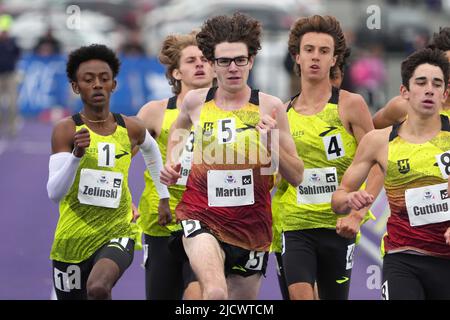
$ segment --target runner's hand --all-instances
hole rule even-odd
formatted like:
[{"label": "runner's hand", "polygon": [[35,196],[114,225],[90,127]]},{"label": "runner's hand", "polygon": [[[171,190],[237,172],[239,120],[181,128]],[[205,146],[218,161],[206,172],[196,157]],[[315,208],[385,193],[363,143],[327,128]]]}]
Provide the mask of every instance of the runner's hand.
[{"label": "runner's hand", "polygon": [[164,198],[159,200],[158,211],[159,216],[158,219],[158,224],[162,226],[166,225],[172,221],[172,216],[169,204],[169,198]]},{"label": "runner's hand", "polygon": [[140,214],[137,208],[133,202],[132,203],[132,221],[130,222],[134,222],[133,223],[137,221],[137,220],[140,216]]},{"label": "runner's hand", "polygon": [[450,245],[450,227],[448,228],[447,229],[444,235],[446,242],[447,245]]},{"label": "runner's hand", "polygon": [[181,167],[181,163],[178,163],[174,165],[168,164],[166,164],[160,173],[160,182],[168,186],[173,185],[174,185],[181,176],[180,173]]},{"label": "runner's hand", "polygon": [[347,197],[347,203],[350,208],[354,210],[360,210],[364,208],[369,207],[374,201],[374,196],[370,194],[364,190],[360,190],[355,192],[350,192]]},{"label": "runner's hand", "polygon": [[90,134],[88,129],[87,128],[83,128],[74,133],[74,148],[73,153],[76,157],[80,158],[84,156],[86,147],[89,147],[90,143]]},{"label": "runner's hand", "polygon": [[362,219],[360,215],[353,211],[351,213],[344,217],[337,220],[336,227],[336,231],[339,236],[346,238],[351,239],[355,238],[360,229],[360,227]]}]

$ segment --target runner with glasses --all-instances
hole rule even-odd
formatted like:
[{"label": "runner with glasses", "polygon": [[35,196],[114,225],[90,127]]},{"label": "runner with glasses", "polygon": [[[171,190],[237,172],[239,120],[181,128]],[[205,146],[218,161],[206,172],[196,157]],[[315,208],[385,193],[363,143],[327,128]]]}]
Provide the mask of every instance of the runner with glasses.
[{"label": "runner with glasses", "polygon": [[[139,211],[141,215],[137,222],[144,232],[146,250],[144,260],[145,270],[146,296],[148,300],[162,300],[198,299],[202,296],[199,286],[188,263],[171,254],[168,246],[172,233],[180,232],[181,226],[176,223],[176,217],[172,214],[184,191],[187,178],[189,171],[193,139],[190,139],[186,145],[183,160],[183,177],[177,183],[169,188],[170,198],[160,200],[154,183],[147,171],[144,173],[145,187],[139,202]],[[196,31],[189,34],[176,34],[170,35],[164,40],[159,56],[159,60],[166,68],[166,77],[171,85],[174,96],[170,98],[157,101],[150,101],[141,108],[137,116],[142,119],[147,129],[156,140],[165,160],[165,154],[170,126],[172,125],[179,113],[181,103],[188,91],[194,89],[211,87],[214,77],[212,67],[197,46]]]},{"label": "runner with glasses", "polygon": [[203,299],[257,299],[261,278],[266,269],[269,249],[272,239],[272,223],[270,191],[273,185],[273,164],[279,158],[279,170],[289,182],[297,186],[302,180],[303,165],[296,153],[282,102],[277,98],[251,89],[246,83],[260,44],[261,27],[260,22],[242,14],[237,13],[232,16],[217,16],[206,21],[197,37],[199,47],[207,59],[212,62],[217,76],[218,87],[190,91],[185,97],[178,117],[171,130],[169,141],[166,166],[161,173],[161,181],[169,185],[175,183],[180,176],[178,158],[175,149],[177,145],[183,145],[185,140],[177,141],[182,129],[188,131],[193,124],[195,129],[194,160],[183,197],[176,209],[177,218],[183,226],[184,234],[178,243],[181,252],[186,254],[203,290]]}]

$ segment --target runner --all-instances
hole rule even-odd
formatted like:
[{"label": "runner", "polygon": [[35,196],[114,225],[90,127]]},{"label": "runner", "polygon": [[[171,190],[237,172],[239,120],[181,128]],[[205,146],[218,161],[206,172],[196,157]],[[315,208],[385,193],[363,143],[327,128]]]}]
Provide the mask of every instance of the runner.
[{"label": "runner", "polygon": [[181,128],[187,130],[194,124],[195,130],[194,160],[183,197],[176,209],[177,218],[183,226],[184,234],[180,242],[202,287],[204,299],[256,299],[259,291],[261,275],[265,273],[269,247],[272,239],[271,224],[270,190],[273,184],[273,173],[270,169],[274,159],[279,155],[279,171],[289,182],[297,186],[302,180],[303,164],[296,154],[282,102],[277,98],[251,89],[246,83],[260,44],[261,27],[259,22],[245,15],[237,13],[232,16],[217,16],[206,21],[197,37],[198,44],[204,55],[214,65],[219,87],[191,91],[186,95],[179,115],[172,128],[168,146],[167,163],[161,175],[161,181],[171,185],[180,178],[177,156],[172,153],[177,142],[175,138]]},{"label": "runner", "polygon": [[385,179],[385,187],[391,212],[387,225],[387,232],[383,239],[382,249],[384,250],[382,295],[384,299],[415,299],[450,299],[450,228],[449,203],[446,180],[449,174],[450,144],[450,125],[448,116],[439,114],[443,102],[448,96],[449,61],[441,50],[423,49],[412,54],[402,64],[401,71],[402,75],[401,96],[410,103],[406,120],[391,127],[374,131],[366,135],[361,142],[353,162],[346,172],[339,188],[334,194],[332,199],[333,207],[337,212],[344,213],[352,209],[359,210],[370,205],[374,199],[373,194],[364,190],[357,191],[373,165],[381,166]]},{"label": "runner", "polygon": [[[138,227],[132,221],[131,195],[128,186],[128,171],[131,160],[131,152],[134,147],[138,146],[153,177],[157,182],[162,164],[161,156],[156,142],[146,131],[140,120],[110,112],[110,97],[116,86],[116,79],[120,63],[113,51],[105,46],[93,44],[87,47],[82,47],[70,53],[67,65],[67,74],[74,92],[80,95],[83,102],[82,111],[57,123],[52,133],[52,153],[49,163],[49,176],[47,187],[49,198],[58,203],[60,215],[50,256],[53,261],[53,278],[57,299],[111,299],[112,288],[132,262],[135,245],[139,244],[140,233]],[[161,198],[170,196],[166,187],[158,182],[157,189]]]},{"label": "runner", "polygon": [[[159,197],[153,182],[147,171],[143,174],[146,184],[139,203],[139,211],[141,215],[138,221],[139,225],[144,232],[145,242],[146,296],[149,300],[167,299],[171,300],[183,298],[184,289],[187,288],[183,299],[201,299],[201,292],[198,282],[193,280],[191,267],[169,252],[168,244],[171,233],[181,229],[172,213],[180,200],[185,186],[192,156],[192,141],[188,141],[185,152],[185,162],[182,170],[183,176],[177,184],[169,187],[170,199],[161,199],[158,206]],[[165,160],[165,154],[169,131],[170,127],[178,115],[181,102],[188,91],[199,88],[211,87],[213,80],[213,74],[212,67],[197,47],[196,32],[184,35],[170,35],[164,40],[159,57],[160,62],[166,66],[166,76],[174,94],[171,98],[158,101],[152,101],[143,106],[137,116],[142,119],[147,129],[156,140]]]},{"label": "runner", "polygon": [[[287,112],[291,132],[299,154],[305,163],[305,174],[303,183],[297,188],[291,186],[279,189],[273,203],[274,211],[278,211],[282,221],[283,239],[283,249],[282,258],[290,299],[314,299],[314,283],[317,283],[319,299],[347,299],[349,290],[356,236],[359,231],[360,224],[366,219],[367,209],[353,212],[346,216],[338,216],[332,211],[330,202],[332,193],[337,187],[340,179],[352,160],[357,144],[365,133],[373,129],[369,109],[361,96],[332,86],[330,80],[330,75],[334,75],[342,61],[347,50],[343,33],[337,20],[330,16],[314,16],[298,19],[291,30],[289,40],[289,49],[300,72],[301,92],[288,103]],[[379,192],[382,183],[372,179],[369,188],[375,193]]]}]

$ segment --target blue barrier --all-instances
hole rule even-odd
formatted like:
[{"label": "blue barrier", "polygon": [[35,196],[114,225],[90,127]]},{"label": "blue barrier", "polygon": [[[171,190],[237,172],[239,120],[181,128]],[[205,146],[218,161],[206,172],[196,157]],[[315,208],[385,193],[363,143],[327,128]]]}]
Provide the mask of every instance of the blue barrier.
[{"label": "blue barrier", "polygon": [[[82,103],[78,96],[74,96],[66,76],[66,56],[58,56],[42,57],[31,54],[23,57],[18,66],[22,80],[19,87],[19,96],[18,103],[21,114],[25,116],[37,116],[42,112],[54,108],[65,108],[75,112],[81,109]],[[170,88],[164,75],[164,68],[155,57],[125,57],[121,56],[121,68],[117,78],[118,86],[111,99],[111,110],[127,115],[135,115],[141,106],[150,100],[161,99],[171,95]]]}]

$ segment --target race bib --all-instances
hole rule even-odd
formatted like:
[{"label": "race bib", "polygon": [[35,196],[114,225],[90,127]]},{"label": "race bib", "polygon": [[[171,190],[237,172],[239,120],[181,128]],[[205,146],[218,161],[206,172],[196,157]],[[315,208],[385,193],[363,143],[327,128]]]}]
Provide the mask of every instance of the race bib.
[{"label": "race bib", "polygon": [[335,167],[327,167],[325,168],[320,168],[304,169],[304,178],[302,183],[297,188],[297,200],[298,204],[312,204],[331,203],[332,192],[336,191],[338,184],[337,172]]},{"label": "race bib", "polygon": [[408,189],[405,192],[405,200],[410,223],[411,226],[418,226],[441,222],[450,220],[449,205],[450,203],[447,192],[447,183],[441,183],[443,184],[432,185],[418,188]]},{"label": "race bib", "polygon": [[450,173],[450,150],[435,156],[436,157],[436,161],[441,172],[443,178],[446,179],[449,177]]},{"label": "race bib", "polygon": [[115,172],[87,169],[81,169],[78,195],[78,199],[80,203],[90,205],[111,208],[118,208],[121,198],[123,179],[123,174],[119,172]]},{"label": "race bib", "polygon": [[208,193],[208,205],[212,207],[218,207],[241,206],[250,205],[254,204],[254,194],[253,173],[252,169],[247,169],[245,170],[209,170],[207,175]]}]

